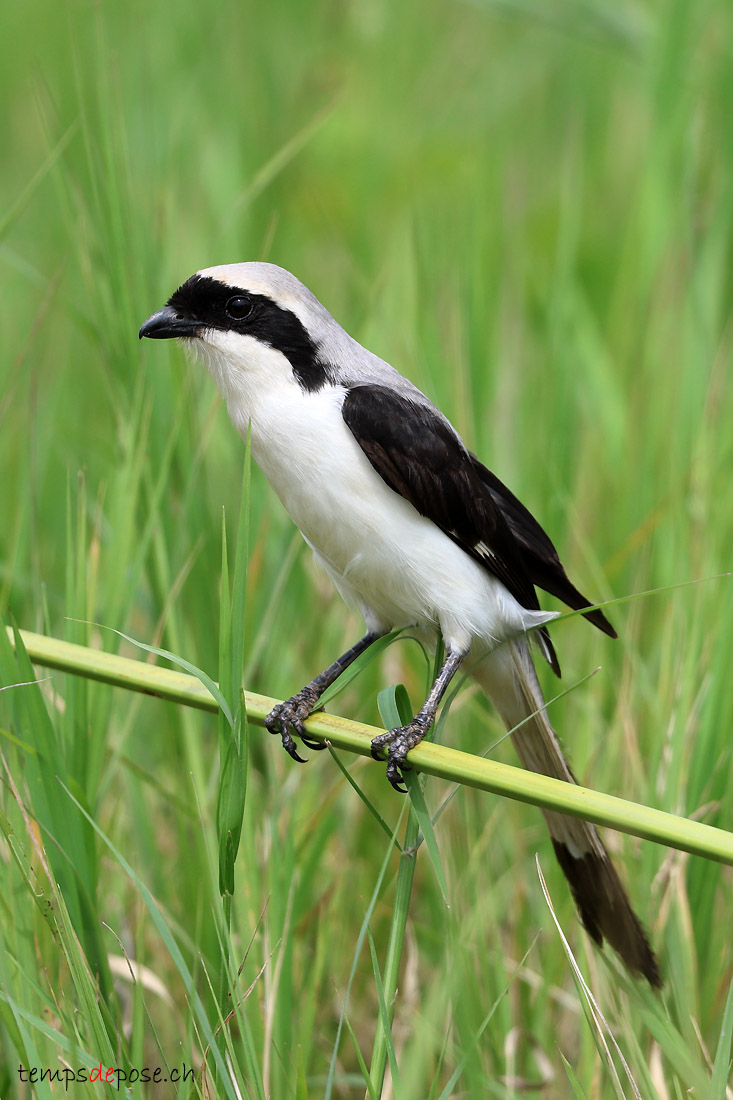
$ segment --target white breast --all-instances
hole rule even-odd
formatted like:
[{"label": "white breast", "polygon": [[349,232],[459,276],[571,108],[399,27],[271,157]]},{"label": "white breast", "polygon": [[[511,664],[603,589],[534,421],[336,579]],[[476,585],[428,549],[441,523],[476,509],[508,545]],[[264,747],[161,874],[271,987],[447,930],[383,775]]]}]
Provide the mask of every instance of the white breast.
[{"label": "white breast", "polygon": [[207,363],[225,398],[234,425],[244,438],[251,423],[253,457],[346,601],[362,611],[371,629],[410,626],[440,628],[447,643],[466,648],[475,637],[492,643],[553,616],[522,609],[506,588],[381,480],[342,419],[341,409],[347,390],[329,385],[314,393],[305,393],[293,378],[290,366],[282,355],[251,340],[257,351],[255,363],[250,358],[240,371],[231,372],[231,347],[222,348],[223,355],[206,355]]}]

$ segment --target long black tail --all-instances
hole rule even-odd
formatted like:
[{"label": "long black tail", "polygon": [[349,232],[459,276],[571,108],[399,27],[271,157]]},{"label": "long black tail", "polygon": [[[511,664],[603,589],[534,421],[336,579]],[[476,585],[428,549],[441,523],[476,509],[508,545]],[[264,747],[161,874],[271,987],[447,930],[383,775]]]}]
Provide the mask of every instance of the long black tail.
[{"label": "long black tail", "polygon": [[[652,987],[659,988],[662,983],[658,962],[596,828],[588,822],[551,811],[543,811],[558,860],[567,879],[585,928],[600,946],[605,939],[614,948],[632,973],[646,978]],[[523,766],[530,770],[569,782],[576,782],[543,707],[544,702],[526,638],[518,638],[501,646],[491,655],[477,664],[472,674],[492,700],[508,729]]]}]

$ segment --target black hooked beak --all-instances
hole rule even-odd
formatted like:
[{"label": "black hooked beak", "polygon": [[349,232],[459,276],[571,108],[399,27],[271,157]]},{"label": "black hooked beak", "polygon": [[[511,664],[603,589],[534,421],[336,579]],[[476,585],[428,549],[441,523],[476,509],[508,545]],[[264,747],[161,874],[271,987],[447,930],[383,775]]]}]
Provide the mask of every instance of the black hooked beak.
[{"label": "black hooked beak", "polygon": [[181,315],[172,306],[166,306],[153,314],[144,322],[139,331],[139,339],[145,337],[153,339],[166,339],[197,336],[204,326],[199,322]]}]

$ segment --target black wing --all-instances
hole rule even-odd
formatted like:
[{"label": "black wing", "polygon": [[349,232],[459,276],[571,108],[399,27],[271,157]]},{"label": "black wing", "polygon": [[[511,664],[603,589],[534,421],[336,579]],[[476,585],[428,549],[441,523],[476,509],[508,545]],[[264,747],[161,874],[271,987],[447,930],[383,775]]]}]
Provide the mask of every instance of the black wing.
[{"label": "black wing", "polygon": [[[570,583],[549,538],[524,506],[465,447],[450,425],[428,406],[416,403],[385,386],[367,385],[349,389],[342,408],[344,420],[376,471],[388,485],[437,526],[475,560],[501,581],[521,605],[530,610],[539,610],[535,584],[560,597],[573,608],[590,605]],[[542,648],[553,670],[560,675],[559,664],[546,628],[539,631]],[[600,611],[588,613],[600,628],[615,634]]]},{"label": "black wing", "polygon": [[[558,598],[575,611],[591,606],[591,602],[584,597],[568,578],[557,551],[547,534],[529,511],[499,479],[472,455],[472,459],[481,479],[504,516],[511,530],[524,552],[526,566],[534,584]],[[613,638],[618,636],[614,628],[600,609],[595,609],[584,616],[606,634]]]}]

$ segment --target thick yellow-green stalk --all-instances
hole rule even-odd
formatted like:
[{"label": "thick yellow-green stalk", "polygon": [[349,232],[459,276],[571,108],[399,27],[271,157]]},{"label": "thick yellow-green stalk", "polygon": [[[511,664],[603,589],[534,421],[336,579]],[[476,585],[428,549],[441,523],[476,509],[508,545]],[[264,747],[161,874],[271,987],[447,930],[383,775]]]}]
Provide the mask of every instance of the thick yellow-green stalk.
[{"label": "thick yellow-green stalk", "polygon": [[[558,811],[721,862],[733,864],[733,834],[707,825],[580,786],[566,783],[440,745],[423,743],[411,751],[409,759],[414,768],[427,774]],[[164,699],[215,712],[220,705],[204,683],[192,675],[138,661],[26,631],[20,631],[30,659],[41,666],[55,668],[131,690],[157,695]],[[372,739],[380,730],[336,715],[316,714],[307,721],[307,730],[316,740],[368,757]],[[278,700],[250,692],[244,692],[248,719],[259,726]],[[7,629],[12,644],[12,632]]]}]

